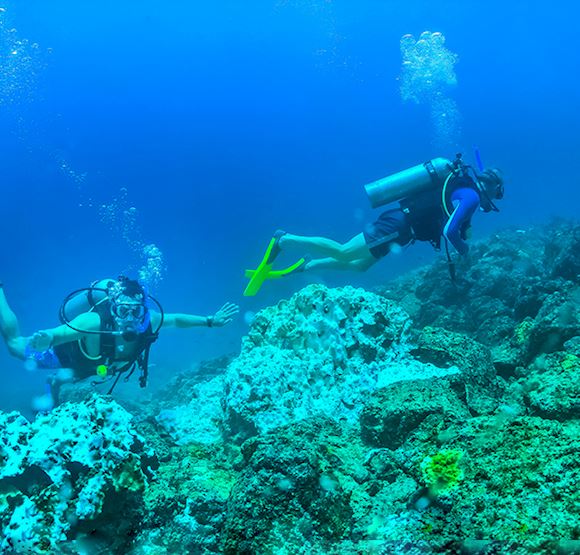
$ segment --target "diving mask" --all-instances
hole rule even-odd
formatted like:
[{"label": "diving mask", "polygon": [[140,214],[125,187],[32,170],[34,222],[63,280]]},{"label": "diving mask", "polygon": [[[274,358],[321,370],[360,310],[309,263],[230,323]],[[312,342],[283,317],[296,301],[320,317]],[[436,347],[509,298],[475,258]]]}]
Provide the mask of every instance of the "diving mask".
[{"label": "diving mask", "polygon": [[144,318],[146,312],[146,308],[143,304],[139,303],[117,303],[112,305],[112,313],[114,317],[123,320],[140,320]]},{"label": "diving mask", "polygon": [[111,313],[122,336],[127,341],[132,341],[136,340],[138,336],[146,330],[150,322],[150,317],[149,312],[145,304],[139,300],[123,295],[111,303]]}]

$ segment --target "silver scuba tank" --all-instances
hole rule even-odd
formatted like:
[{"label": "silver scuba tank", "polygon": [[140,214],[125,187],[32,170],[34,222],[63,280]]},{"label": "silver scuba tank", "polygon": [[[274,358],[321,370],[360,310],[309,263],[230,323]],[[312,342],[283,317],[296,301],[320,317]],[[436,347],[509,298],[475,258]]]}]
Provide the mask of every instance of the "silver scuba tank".
[{"label": "silver scuba tank", "polygon": [[408,196],[425,191],[442,184],[453,169],[452,161],[439,157],[419,165],[407,169],[383,178],[364,186],[373,208],[397,201]]},{"label": "silver scuba tank", "polygon": [[107,298],[107,294],[104,290],[117,280],[108,278],[93,282],[89,288],[79,290],[77,293],[67,298],[61,309],[61,320],[65,319],[68,323],[81,314],[93,310],[96,305]]}]

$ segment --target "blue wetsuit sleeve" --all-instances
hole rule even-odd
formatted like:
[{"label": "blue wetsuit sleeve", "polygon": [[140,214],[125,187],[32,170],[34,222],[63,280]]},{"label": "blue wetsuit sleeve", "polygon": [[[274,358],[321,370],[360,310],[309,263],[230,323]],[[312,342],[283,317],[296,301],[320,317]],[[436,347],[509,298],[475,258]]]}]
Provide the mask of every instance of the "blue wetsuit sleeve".
[{"label": "blue wetsuit sleeve", "polygon": [[452,244],[459,254],[463,255],[467,253],[469,249],[468,245],[461,237],[461,231],[464,226],[469,224],[472,217],[479,206],[479,196],[476,191],[470,188],[460,188],[452,193],[451,199],[454,209],[445,226],[443,232],[444,237]]}]

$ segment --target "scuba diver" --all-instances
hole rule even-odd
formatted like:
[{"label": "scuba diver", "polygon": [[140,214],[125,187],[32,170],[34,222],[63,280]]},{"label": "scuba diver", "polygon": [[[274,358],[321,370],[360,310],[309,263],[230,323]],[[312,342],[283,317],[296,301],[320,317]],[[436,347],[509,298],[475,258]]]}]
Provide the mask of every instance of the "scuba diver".
[{"label": "scuba diver", "polygon": [[[484,169],[478,151],[476,151],[479,173],[463,162],[461,153],[452,162],[444,158],[437,158],[366,185],[365,189],[373,208],[399,201],[399,206],[383,211],[375,222],[367,225],[364,231],[343,244],[324,237],[310,237],[294,235],[281,230],[276,231],[259,266],[254,270],[247,270],[246,275],[250,280],[244,292],[244,296],[252,296],[257,293],[265,280],[301,272],[327,269],[365,271],[386,255],[416,241],[428,241],[439,251],[444,238],[451,279],[455,281],[455,267],[449,252],[449,243],[461,255],[467,254],[469,248],[466,242],[471,225],[471,219],[478,208],[484,212],[499,211],[494,201],[503,198],[504,190],[502,172],[495,168]],[[273,270],[273,263],[281,251],[290,248],[301,248],[321,257],[314,259],[303,257],[287,269]]]},{"label": "scuba diver", "polygon": [[[95,282],[90,287],[74,291],[65,298],[59,313],[61,325],[50,329],[40,330],[28,337],[21,336],[17,318],[7,302],[3,286],[0,282],[0,332],[10,353],[19,359],[32,361],[37,367],[49,369],[71,368],[73,381],[79,381],[92,376],[95,384],[113,381],[108,393],[112,392],[120,377],[124,374],[126,382],[136,368],[140,370],[139,386],[145,387],[147,383],[149,350],[158,337],[160,328],[221,327],[231,322],[240,309],[232,303],[225,303],[214,315],[200,316],[185,314],[165,314],[159,302],[147,292],[138,281],[121,276],[117,280],[106,279]],[[50,391],[56,406],[61,382],[57,374],[49,379]]]}]

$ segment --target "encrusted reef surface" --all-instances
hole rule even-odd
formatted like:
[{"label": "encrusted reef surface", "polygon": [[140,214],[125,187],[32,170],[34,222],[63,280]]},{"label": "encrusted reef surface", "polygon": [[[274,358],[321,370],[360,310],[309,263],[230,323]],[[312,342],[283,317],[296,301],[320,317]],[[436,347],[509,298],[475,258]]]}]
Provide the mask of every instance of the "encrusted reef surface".
[{"label": "encrusted reef surface", "polygon": [[[0,417],[0,518],[13,553],[75,553],[80,541],[86,553],[127,553],[131,555],[192,554],[258,554],[541,553],[580,554],[580,325],[577,312],[580,228],[572,223],[557,223],[545,229],[505,232],[473,247],[471,263],[459,268],[457,283],[451,284],[445,263],[437,263],[374,292],[348,287],[333,289],[313,284],[257,314],[238,355],[203,364],[195,371],[178,375],[150,403],[131,407],[133,418],[113,401],[95,397],[84,403],[68,404],[30,424],[14,414]],[[35,439],[47,426],[56,430],[67,414],[76,422],[62,433],[44,432],[44,445],[56,444],[59,474],[38,455]],[[108,434],[107,430],[116,430],[91,459],[62,444],[70,436],[90,453],[95,434]],[[99,482],[98,495],[86,498],[87,484]],[[113,412],[115,425],[101,416],[106,406]]]},{"label": "encrusted reef surface", "polygon": [[118,404],[95,395],[86,402],[64,405],[30,423],[18,413],[0,413],[0,525],[2,529],[1,553],[81,553],[85,541],[94,546],[103,542],[121,553],[130,545],[134,527],[139,526],[142,510],[140,492],[147,487],[158,465],[155,454],[131,425],[131,415]]}]

